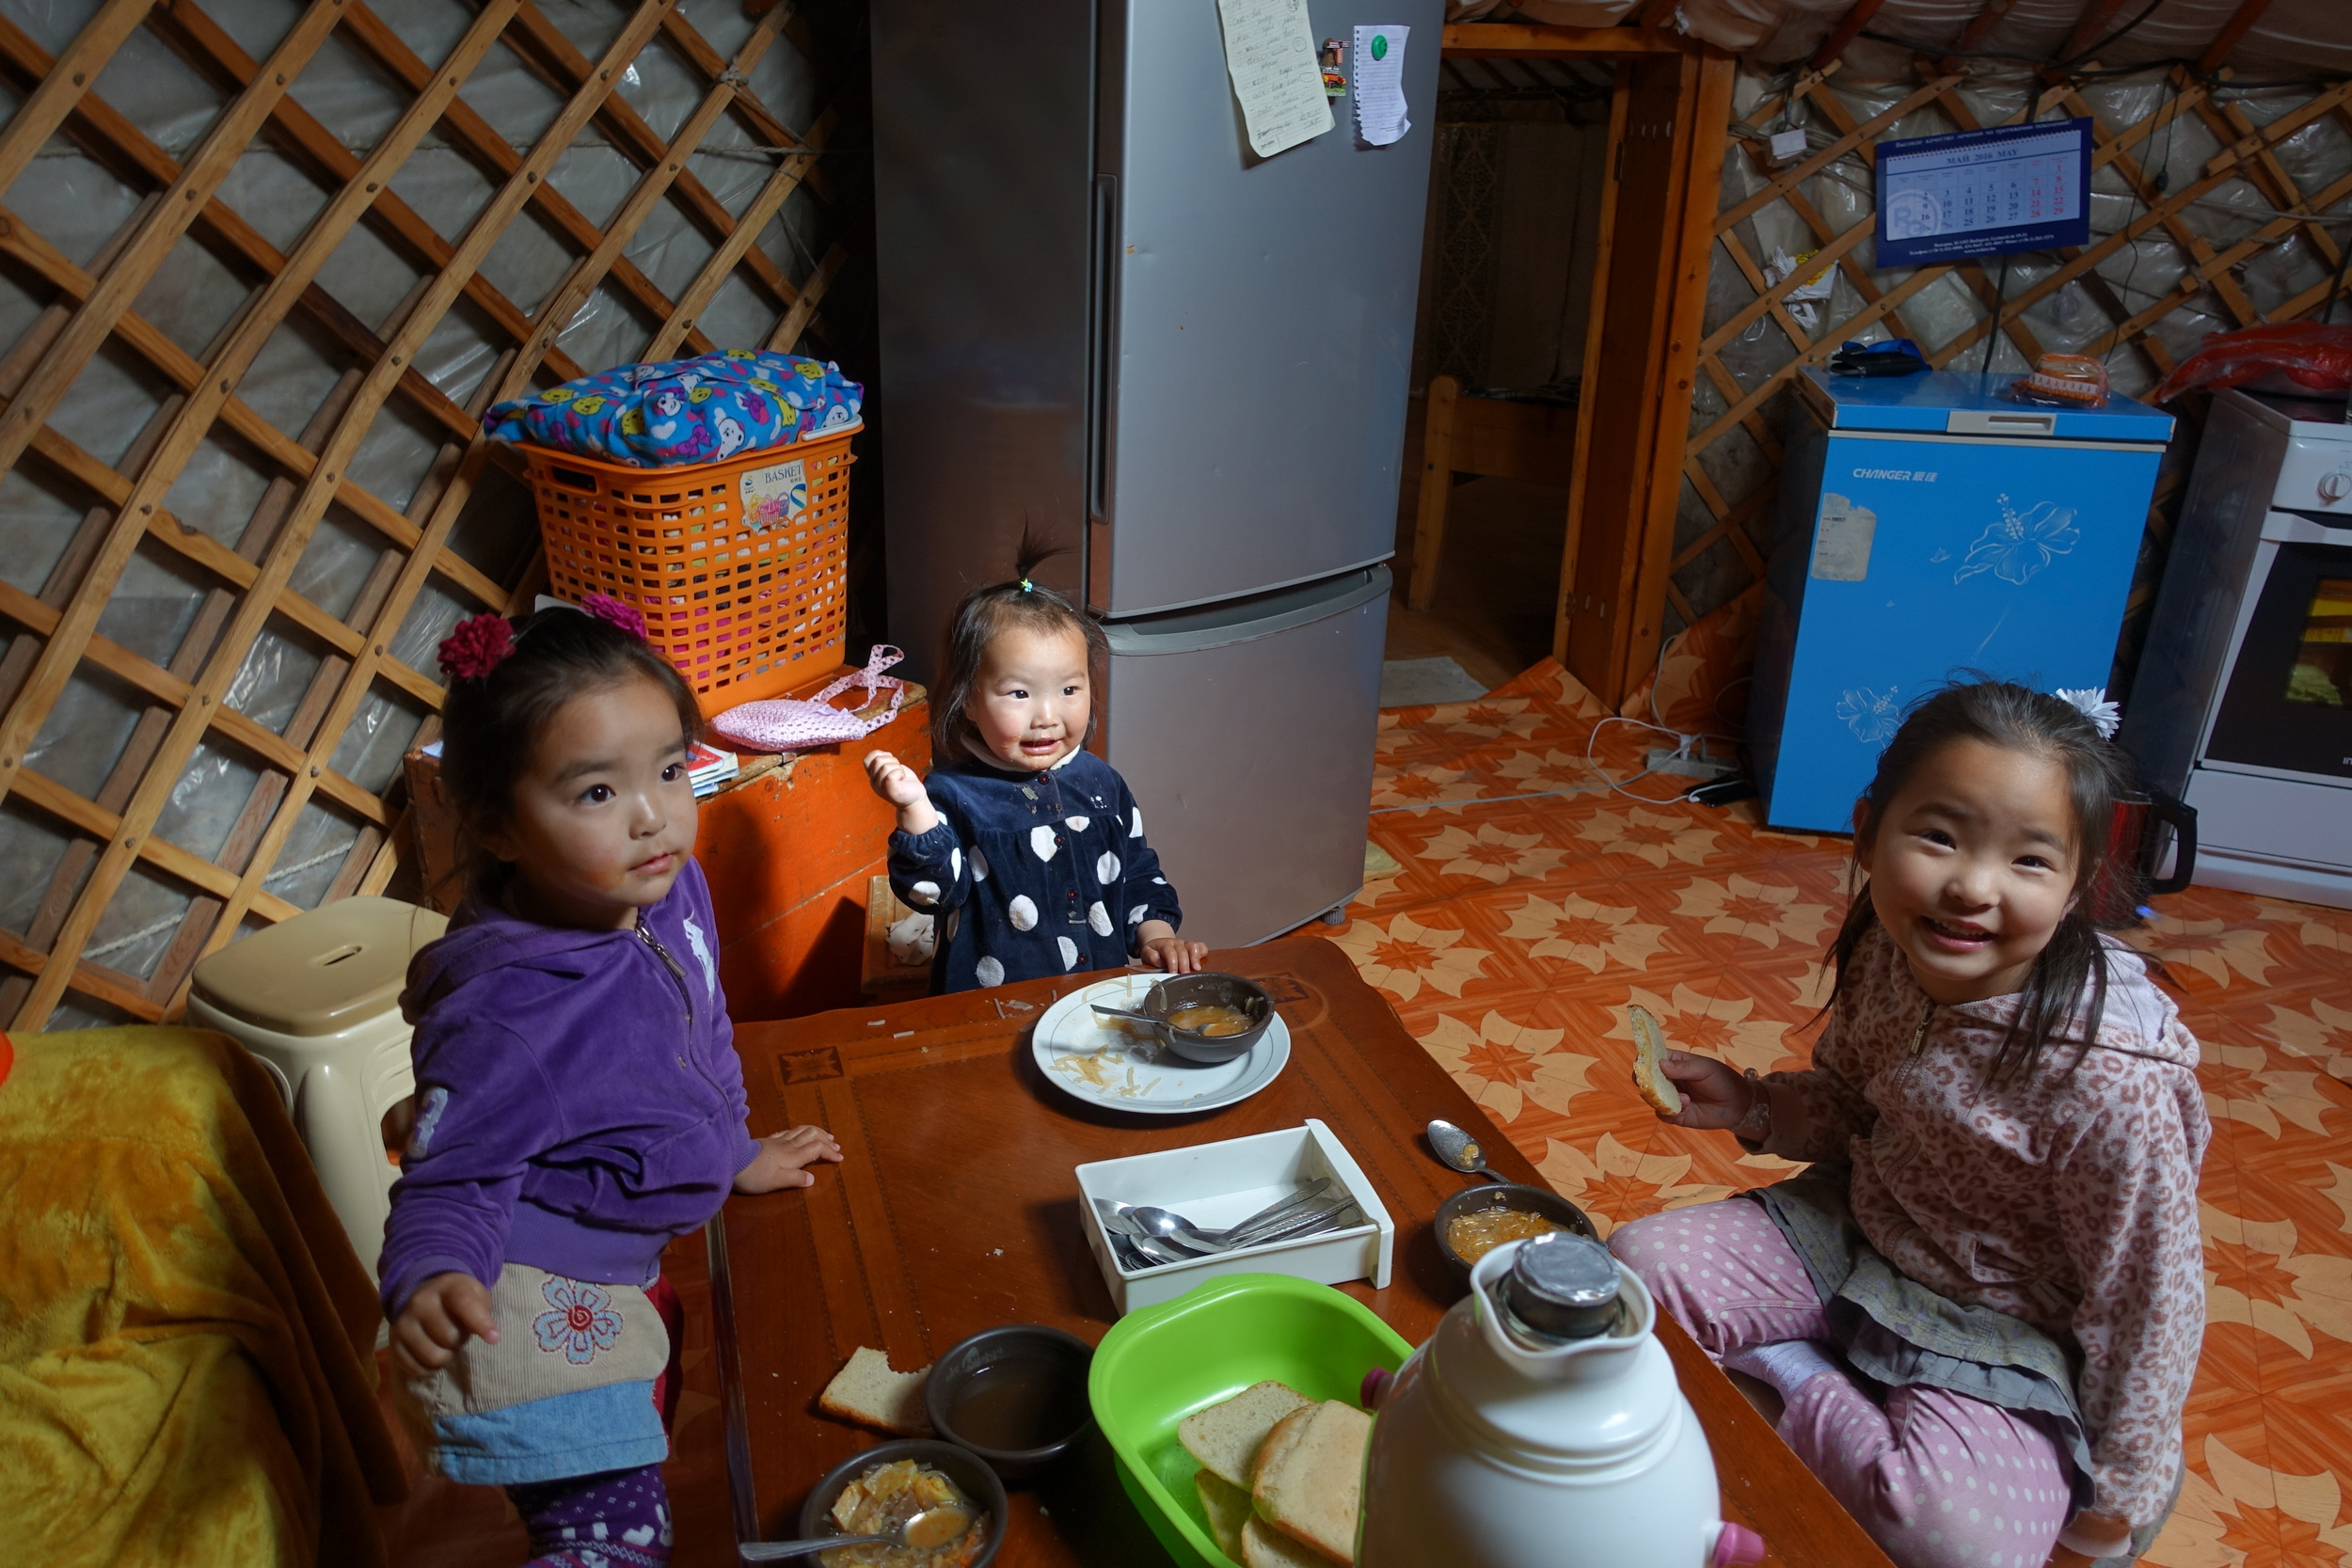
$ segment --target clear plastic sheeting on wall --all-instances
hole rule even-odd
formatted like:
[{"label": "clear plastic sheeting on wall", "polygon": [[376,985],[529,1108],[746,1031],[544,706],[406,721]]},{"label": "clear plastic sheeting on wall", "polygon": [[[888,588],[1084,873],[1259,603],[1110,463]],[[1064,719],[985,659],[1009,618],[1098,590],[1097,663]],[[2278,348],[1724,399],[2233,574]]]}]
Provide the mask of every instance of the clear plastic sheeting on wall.
[{"label": "clear plastic sheeting on wall", "polygon": [[[99,13],[101,0],[0,0],[0,194],[13,227],[0,237],[0,396],[38,411],[38,437],[15,441],[0,422],[0,1027],[166,1016],[203,950],[326,898],[384,886],[405,833],[401,757],[431,722],[441,693],[433,651],[459,618],[532,594],[538,537],[528,493],[475,445],[486,402],[642,356],[660,335],[679,354],[770,343],[787,318],[806,328],[842,234],[817,156],[801,143],[842,90],[804,51],[807,25],[787,6],[755,23],[735,0],[688,0],[670,10],[616,0],[537,0],[480,35],[484,11],[454,0],[192,0],[149,13],[90,75],[83,99],[37,148],[7,139],[32,89]],[[340,203],[457,51],[483,43],[439,117],[353,201]],[[183,213],[160,200],[236,123],[224,173]],[[540,315],[626,214],[616,262],[566,295],[557,331],[539,337]],[[102,283],[130,301],[85,340]],[[712,99],[720,110],[691,147],[670,147]],[[441,276],[478,236],[487,245],[443,287]],[[294,50],[282,89],[264,71],[279,49]],[[650,175],[667,188],[634,214],[629,199]],[[296,263],[311,269],[302,289],[272,288]],[[398,344],[398,376],[373,375]]]},{"label": "clear plastic sheeting on wall", "polygon": [[[1935,367],[2023,373],[2044,353],[2088,354],[2105,363],[2115,391],[2144,396],[2211,332],[2317,315],[2337,285],[2338,265],[2352,239],[2352,84],[2233,82],[2168,66],[2058,83],[2001,61],[1981,61],[1931,83],[1908,68],[1890,78],[1856,67],[1851,51],[1825,78],[1787,69],[1743,72],[1735,87],[1671,562],[1669,633],[1747,590],[1759,578],[1773,528],[1782,436],[1792,377],[1848,340],[1914,339]],[[1920,268],[1876,266],[1873,144],[2032,118],[2090,118],[2099,147],[2089,194],[2090,245]],[[2195,433],[2184,427],[2163,475],[2112,684],[2127,684]],[[2020,0],[2008,21],[2056,27],[2051,8]],[[1890,0],[1872,25],[1898,28],[1920,6]],[[1804,151],[1773,156],[1772,138],[1801,132]]]},{"label": "clear plastic sheeting on wall", "polygon": [[[2134,20],[2139,6],[2100,11],[2107,20],[2079,43],[2074,37],[2088,0],[2016,0],[1994,12],[1990,26],[1965,44],[1975,55],[2037,63],[2058,63],[2069,47],[2096,53],[2096,64],[2109,68],[2199,59],[2238,10],[2243,0],[2168,0]],[[1852,0],[1678,0],[1674,18],[1681,30],[1719,47],[1745,54],[1753,65],[1771,66],[1804,60],[1814,54],[1840,19],[1852,8]],[[2271,0],[2227,58],[2247,78],[2352,72],[2352,14],[2341,0]],[[1869,19],[1868,33],[1844,55],[1857,74],[1899,78],[1908,73],[1916,55],[1960,46],[1963,33],[1987,14],[1985,0],[1887,0]]]}]

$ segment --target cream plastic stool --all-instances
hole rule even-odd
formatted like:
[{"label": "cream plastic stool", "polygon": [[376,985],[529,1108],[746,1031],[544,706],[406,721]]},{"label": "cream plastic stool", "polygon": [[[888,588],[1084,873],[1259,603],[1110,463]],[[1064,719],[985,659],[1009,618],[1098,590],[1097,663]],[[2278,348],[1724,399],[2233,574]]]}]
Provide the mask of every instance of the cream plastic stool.
[{"label": "cream plastic stool", "polygon": [[373,1278],[381,1251],[390,1187],[400,1172],[385,1149],[381,1123],[387,1111],[412,1093],[411,1033],[397,1006],[410,957],[446,930],[446,916],[382,896],[357,896],[329,903],[236,942],[196,965],[188,1006],[188,1022],[238,1038],[274,1075],[330,1200]]}]

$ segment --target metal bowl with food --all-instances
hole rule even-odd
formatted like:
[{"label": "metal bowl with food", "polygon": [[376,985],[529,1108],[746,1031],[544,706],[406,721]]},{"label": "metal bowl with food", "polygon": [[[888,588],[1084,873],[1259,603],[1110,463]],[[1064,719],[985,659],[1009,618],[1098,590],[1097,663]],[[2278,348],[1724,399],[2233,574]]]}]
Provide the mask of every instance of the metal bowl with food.
[{"label": "metal bowl with food", "polygon": [[919,1499],[878,1497],[842,1519],[834,1508],[854,1482],[866,1487],[901,1479],[891,1471],[907,1461],[927,1477],[942,1477],[977,1515],[985,1515],[975,1542],[963,1539],[947,1546],[919,1552],[907,1547],[850,1546],[805,1556],[802,1560],[839,1568],[869,1564],[880,1568],[985,1568],[996,1556],[1006,1534],[1008,1499],[1002,1481],[980,1457],[953,1443],[930,1439],[905,1439],[882,1443],[856,1453],[825,1474],[809,1495],[799,1514],[799,1537],[809,1540],[839,1534],[861,1534],[877,1526],[887,1528],[897,1522],[889,1515],[913,1512]]},{"label": "metal bowl with food", "polygon": [[1493,1246],[1553,1230],[1564,1230],[1599,1239],[1592,1222],[1578,1206],[1548,1189],[1518,1183],[1490,1182],[1462,1189],[1441,1202],[1433,1224],[1441,1255],[1466,1277],[1475,1261]]},{"label": "metal bowl with food", "polygon": [[1240,1058],[1253,1049],[1276,1017],[1272,999],[1261,986],[1241,976],[1222,972],[1168,976],[1154,984],[1138,1007],[1131,1011],[1097,1005],[1095,1011],[1152,1025],[1153,1036],[1173,1054],[1199,1065],[1218,1065]]}]

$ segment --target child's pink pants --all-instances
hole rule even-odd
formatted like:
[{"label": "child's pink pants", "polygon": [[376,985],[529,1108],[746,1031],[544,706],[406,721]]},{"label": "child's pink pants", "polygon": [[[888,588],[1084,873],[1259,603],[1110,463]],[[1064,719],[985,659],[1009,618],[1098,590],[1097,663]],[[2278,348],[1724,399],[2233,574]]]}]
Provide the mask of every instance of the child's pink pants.
[{"label": "child's pink pants", "polygon": [[[1779,1433],[1900,1568],[2041,1568],[2072,1510],[2068,1480],[2056,1444],[2015,1413],[1946,1390],[1917,1386],[1893,1388],[1881,1405],[1841,1368],[1808,1380],[1788,1402]],[[1736,1198],[1666,1212],[1619,1227],[1609,1239],[1612,1249],[1706,1351],[1718,1357],[1747,1346],[1802,1338],[1827,1341],[1831,1331],[1804,1264],[1760,1205]]]}]

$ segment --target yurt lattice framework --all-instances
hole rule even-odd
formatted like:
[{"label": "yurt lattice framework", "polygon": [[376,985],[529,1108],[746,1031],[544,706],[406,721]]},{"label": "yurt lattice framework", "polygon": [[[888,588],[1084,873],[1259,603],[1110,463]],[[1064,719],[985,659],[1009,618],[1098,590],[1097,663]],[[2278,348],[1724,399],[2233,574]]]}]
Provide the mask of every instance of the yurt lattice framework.
[{"label": "yurt lattice framework", "polygon": [[[430,649],[459,613],[527,606],[543,580],[526,503],[500,473],[479,421],[488,404],[623,359],[799,343],[847,258],[838,242],[811,255],[834,197],[818,162],[841,108],[787,119],[818,102],[831,64],[787,4],[753,22],[735,0],[646,0],[633,7],[494,0],[447,15],[428,0],[310,0],[266,45],[267,8],[178,0],[103,0],[55,55],[12,16],[0,14],[0,76],[19,98],[0,142],[0,267],[30,316],[0,364],[0,860],[19,885],[0,890],[0,1026],[165,1019],[180,1009],[194,962],[240,933],[330,897],[386,889],[408,847],[398,757],[428,729],[441,698]],[[52,159],[119,181],[129,214],[95,247],[47,235],[14,198]],[[121,87],[168,76],[180,98],[217,96],[209,123],[175,156]],[[141,309],[194,276],[234,277],[213,329]],[[96,436],[102,381],[149,388],[136,428]],[[420,177],[420,148],[471,167],[466,199]],[[305,105],[306,71],[333,81],[310,95],[367,108],[339,134]],[[376,311],[342,298],[405,275],[414,280]],[[60,234],[89,204],[50,191],[47,226]],[[598,356],[583,363],[568,344],[594,317]]]},{"label": "yurt lattice framework", "polygon": [[[1849,338],[1913,337],[1933,366],[1973,371],[1987,363],[1987,334],[1999,332],[1991,367],[2020,372],[2049,348],[2106,358],[2118,388],[2145,395],[2207,331],[2316,318],[2344,284],[2344,248],[2352,243],[2352,82],[2237,88],[2209,61],[2115,78],[2037,79],[2026,93],[1924,60],[1916,86],[1843,91],[1835,59],[1749,103],[1727,150],[1724,199],[1713,223],[1710,285],[1703,329],[1688,352],[1696,385],[1674,505],[1665,633],[1690,624],[1761,578],[1778,493],[1783,401],[1802,367],[1821,365]],[[1876,273],[1867,264],[1875,217],[1866,174],[1879,140],[2057,117],[2094,121],[2093,198],[2123,198],[2133,215],[2079,247],[2035,259],[2008,282],[1994,260]],[[2135,646],[2156,585],[2186,464],[2170,464],[2160,482],[2127,618],[2126,648]],[[1816,127],[1805,156],[1775,168],[1762,127],[1789,121]],[[1762,229],[1800,240],[1813,252],[1784,277],[1769,274]],[[1834,267],[1837,285],[1811,325],[1798,320],[1789,297]],[[2120,85],[2161,88],[2155,112],[2125,119],[2102,94]],[[1741,354],[1762,324],[1775,341],[1764,354]],[[2170,281],[2153,288],[2169,263],[2140,255],[2145,246],[2173,255]],[[1988,98],[2024,98],[2008,114],[1985,114]],[[2053,324],[2053,307],[2067,308],[2074,324]],[[2284,154],[2301,149],[2299,182]],[[1857,113],[1852,98],[1884,106]],[[2234,233],[2211,238],[2217,218]]]}]

